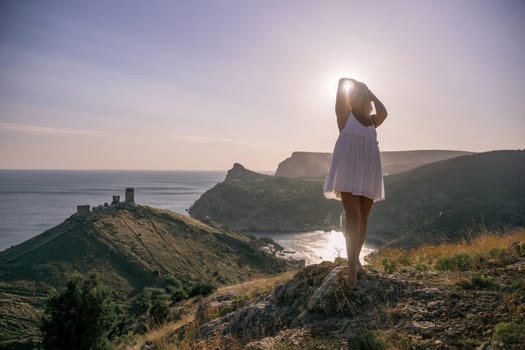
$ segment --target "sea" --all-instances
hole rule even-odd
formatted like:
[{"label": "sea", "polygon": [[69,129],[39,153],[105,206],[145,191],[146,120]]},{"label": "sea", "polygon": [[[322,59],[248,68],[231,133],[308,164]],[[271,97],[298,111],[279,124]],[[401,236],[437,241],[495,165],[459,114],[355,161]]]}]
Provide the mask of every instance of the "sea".
[{"label": "sea", "polygon": [[[135,170],[0,170],[0,251],[29,239],[61,223],[76,211],[77,205],[86,205],[96,206],[111,203],[113,195],[119,195],[122,202],[125,197],[125,188],[134,187],[135,203],[173,211],[188,216],[188,210],[201,195],[225,179],[227,171],[187,171],[183,170],[173,171]],[[262,234],[248,232],[256,236],[271,238],[285,249],[285,255],[293,259],[304,259],[307,265],[318,263],[325,260],[332,261],[337,257],[346,257],[345,240],[342,231],[315,231],[288,233],[271,232]],[[361,262],[374,249],[365,245],[360,256]],[[257,171],[261,173],[271,175],[274,171]]]}]

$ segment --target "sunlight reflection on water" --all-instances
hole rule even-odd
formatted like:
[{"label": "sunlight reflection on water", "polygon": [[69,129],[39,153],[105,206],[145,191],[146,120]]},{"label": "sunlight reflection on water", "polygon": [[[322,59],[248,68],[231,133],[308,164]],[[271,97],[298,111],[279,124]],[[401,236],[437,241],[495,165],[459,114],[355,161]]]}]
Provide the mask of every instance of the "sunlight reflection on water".
[{"label": "sunlight reflection on water", "polygon": [[[285,255],[290,257],[300,259],[305,259],[306,265],[316,264],[325,261],[333,261],[337,257],[347,258],[345,238],[342,232],[333,230],[328,232],[319,230],[318,231],[291,233],[265,233],[253,234],[258,237],[268,237],[272,239],[277,243],[284,247],[285,251],[294,251]],[[368,247],[365,242],[360,255],[361,264],[365,264],[364,257],[376,249]]]}]

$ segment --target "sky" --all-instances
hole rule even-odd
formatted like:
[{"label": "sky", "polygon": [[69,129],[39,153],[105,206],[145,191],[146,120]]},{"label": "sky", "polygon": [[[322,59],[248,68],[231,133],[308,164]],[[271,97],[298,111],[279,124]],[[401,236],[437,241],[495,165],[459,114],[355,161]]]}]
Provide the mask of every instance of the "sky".
[{"label": "sky", "polygon": [[278,0],[150,1],[0,1],[0,169],[109,169],[228,170],[237,162],[252,170],[272,171],[294,151],[332,152],[339,132],[334,107],[338,79],[344,76],[363,81],[387,108],[388,117],[377,130],[380,151],[443,149],[483,152],[498,149],[525,149],[525,2],[519,0],[391,1],[282,1]]}]

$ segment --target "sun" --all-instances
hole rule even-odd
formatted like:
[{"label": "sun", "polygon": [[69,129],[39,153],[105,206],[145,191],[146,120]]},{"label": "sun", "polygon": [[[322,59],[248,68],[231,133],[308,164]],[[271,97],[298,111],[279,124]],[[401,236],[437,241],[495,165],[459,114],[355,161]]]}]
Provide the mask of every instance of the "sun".
[{"label": "sun", "polygon": [[354,84],[352,81],[345,81],[343,84],[343,88],[347,93],[353,88]]},{"label": "sun", "polygon": [[[347,69],[341,68],[325,73],[324,78],[323,84],[323,89],[324,93],[335,100],[335,97],[339,81],[343,77],[355,79],[359,81],[363,81],[363,79],[366,79],[366,75],[363,70],[355,67],[348,67]],[[345,85],[345,89],[351,89],[351,84]]]}]

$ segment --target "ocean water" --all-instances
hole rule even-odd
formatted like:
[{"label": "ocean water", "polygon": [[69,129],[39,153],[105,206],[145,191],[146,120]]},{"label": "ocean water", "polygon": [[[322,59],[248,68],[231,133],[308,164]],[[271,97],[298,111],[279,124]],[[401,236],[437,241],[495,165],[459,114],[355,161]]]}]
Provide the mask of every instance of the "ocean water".
[{"label": "ocean water", "polygon": [[[76,211],[76,205],[89,204],[93,207],[107,202],[111,203],[113,195],[120,195],[120,201],[125,200],[125,187],[134,187],[135,203],[174,211],[187,216],[187,210],[206,191],[225,179],[227,171],[146,171],[124,170],[0,170],[0,251],[22,242],[59,224]],[[346,257],[346,250],[343,233],[339,231],[314,231],[293,233],[268,233],[263,235],[273,239],[288,251],[291,257],[305,259],[308,265],[327,260],[333,261],[336,256]],[[365,246],[361,255],[361,259],[372,250]],[[269,170],[261,173],[272,174]]]},{"label": "ocean water", "polygon": [[[347,258],[345,237],[342,231],[334,230],[329,231],[315,230],[317,231],[290,233],[275,233],[253,234],[256,236],[261,237],[265,236],[271,238],[277,243],[283,247],[285,252],[283,257],[294,259],[304,259],[306,265],[316,264],[325,261],[333,261],[338,257]],[[359,257],[362,264],[366,264],[364,257],[377,249],[364,244]]]},{"label": "ocean water", "polygon": [[124,201],[126,187],[134,187],[135,203],[174,211],[187,215],[186,211],[202,194],[225,179],[227,171],[147,171],[95,170],[91,171],[81,170],[0,170],[0,251],[26,240],[62,222],[76,211],[76,205],[88,204],[95,206],[112,201],[112,195],[120,195],[120,200]]}]

